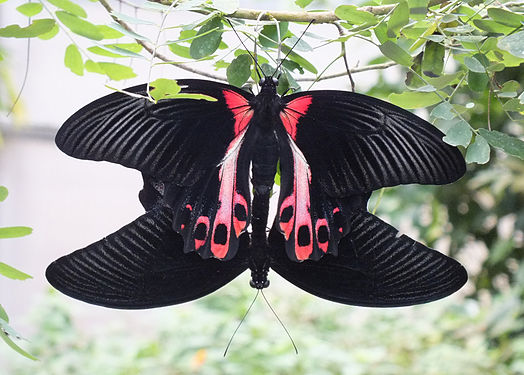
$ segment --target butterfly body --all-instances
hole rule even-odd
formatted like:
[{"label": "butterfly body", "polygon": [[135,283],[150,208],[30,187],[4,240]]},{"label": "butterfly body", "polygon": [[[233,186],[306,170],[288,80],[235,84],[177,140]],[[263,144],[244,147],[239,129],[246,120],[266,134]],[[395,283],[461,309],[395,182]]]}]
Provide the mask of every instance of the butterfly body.
[{"label": "butterfly body", "polygon": [[[261,83],[259,95],[254,95],[232,86],[201,80],[178,80],[184,94],[204,94],[216,100],[168,99],[152,104],[143,99],[117,93],[101,98],[78,111],[59,130],[55,141],[61,150],[75,158],[115,162],[139,170],[145,182],[139,197],[147,213],[106,238],[50,264],[46,274],[52,285],[70,296],[92,303],[115,308],[147,308],[186,302],[213,292],[247,269],[251,271],[251,286],[260,290],[269,286],[268,273],[271,268],[297,286],[320,297],[347,304],[386,307],[428,302],[448,295],[462,286],[467,278],[464,268],[457,262],[405,236],[367,211],[367,201],[372,191],[382,187],[408,183],[445,184],[460,178],[465,172],[464,159],[458,150],[442,141],[443,134],[427,122],[404,110],[374,98],[342,91],[316,91],[297,93],[280,97],[276,94],[277,81],[267,76]],[[276,218],[268,236],[269,201],[279,162],[281,181]],[[126,89],[132,94],[146,95],[143,85]]]}]

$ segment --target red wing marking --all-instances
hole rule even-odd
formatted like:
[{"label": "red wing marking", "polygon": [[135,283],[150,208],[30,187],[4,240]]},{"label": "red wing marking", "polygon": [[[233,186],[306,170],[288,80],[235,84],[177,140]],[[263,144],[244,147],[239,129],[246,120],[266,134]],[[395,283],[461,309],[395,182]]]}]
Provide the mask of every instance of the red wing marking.
[{"label": "red wing marking", "polygon": [[[315,227],[315,231],[317,240],[317,244],[320,249],[325,253],[327,252],[329,243],[328,244],[329,233],[329,229],[327,221],[324,217],[323,219],[318,219],[316,222]],[[326,233],[325,234],[321,233],[321,231],[325,231]]]},{"label": "red wing marking", "polygon": [[235,125],[234,133],[237,137],[246,127],[251,119],[253,115],[253,111],[246,98],[238,93],[231,90],[223,90],[223,94],[227,105],[229,109],[233,112],[235,119]]},{"label": "red wing marking", "polygon": [[195,226],[195,250],[197,250],[198,251],[200,247],[204,245],[207,240],[207,237],[209,232],[209,228],[210,224],[209,217],[205,216],[200,216],[197,220]]},{"label": "red wing marking", "polygon": [[290,236],[294,230],[294,242],[295,252],[298,260],[303,260],[308,259],[313,250],[313,241],[312,222],[310,212],[310,200],[309,187],[311,175],[309,166],[304,156],[294,142],[290,138],[290,144],[292,151],[294,163],[294,177],[293,190],[292,194],[284,199],[281,205],[280,212],[280,227],[287,241]]},{"label": "red wing marking", "polygon": [[246,214],[248,210],[246,199],[236,191],[236,181],[237,165],[239,153],[245,132],[244,130],[230,143],[228,150],[220,168],[219,174],[220,186],[218,201],[219,208],[216,214],[213,225],[213,239],[211,243],[211,250],[214,256],[220,259],[224,258],[228,252],[232,225],[237,239],[241,232],[245,230],[247,222],[247,216],[243,221],[238,219],[234,214],[235,207],[240,204]]},{"label": "red wing marking", "polygon": [[306,114],[308,109],[312,102],[312,97],[308,95],[297,98],[287,103],[286,107],[282,110],[280,114],[280,118],[287,132],[291,137],[294,141],[296,138],[296,134],[297,130],[296,126],[300,118]]}]

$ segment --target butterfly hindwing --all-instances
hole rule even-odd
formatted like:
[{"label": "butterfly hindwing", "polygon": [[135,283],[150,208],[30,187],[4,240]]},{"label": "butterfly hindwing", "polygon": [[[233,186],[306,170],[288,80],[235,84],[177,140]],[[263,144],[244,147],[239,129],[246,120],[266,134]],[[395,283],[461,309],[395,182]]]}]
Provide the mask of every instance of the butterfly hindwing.
[{"label": "butterfly hindwing", "polygon": [[310,293],[329,300],[346,304],[375,307],[395,307],[429,302],[446,296],[458,290],[467,281],[467,272],[458,262],[403,235],[399,237],[396,229],[364,210],[357,210],[349,219],[349,232],[340,242],[338,248],[338,256],[327,255],[317,261],[307,260],[301,263],[293,262],[283,254],[284,238],[274,227],[270,233],[269,241],[272,252],[271,267],[279,274],[290,282]]},{"label": "butterfly hindwing", "polygon": [[382,187],[413,183],[428,184],[444,184],[452,182],[461,177],[465,171],[464,159],[456,147],[448,145],[442,141],[443,134],[432,125],[407,111],[383,101],[353,92],[334,91],[312,91],[294,94],[283,97],[285,103],[280,116],[284,127],[303,154],[311,169],[311,176],[328,195],[335,197],[345,197],[350,195],[370,192]]},{"label": "butterfly hindwing", "polygon": [[47,279],[55,288],[72,297],[90,303],[114,308],[137,309],[156,307],[181,303],[193,300],[211,293],[232,280],[247,268],[246,251],[249,241],[246,233],[241,240],[241,250],[234,259],[224,262],[214,259],[203,259],[195,253],[184,254],[182,237],[172,230],[172,213],[170,208],[164,207],[152,210],[105,238],[87,247],[60,258],[49,266],[46,272]]}]

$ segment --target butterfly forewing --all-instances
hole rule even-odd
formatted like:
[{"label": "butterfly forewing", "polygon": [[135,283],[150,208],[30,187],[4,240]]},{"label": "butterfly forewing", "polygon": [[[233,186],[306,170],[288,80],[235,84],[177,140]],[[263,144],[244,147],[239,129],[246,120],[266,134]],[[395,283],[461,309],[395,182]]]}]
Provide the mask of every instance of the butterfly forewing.
[{"label": "butterfly forewing", "polygon": [[[202,80],[179,80],[183,93],[193,93],[206,95],[215,101],[188,99],[166,99],[154,104],[146,100],[121,93],[115,93],[102,98],[83,108],[66,121],[57,134],[56,142],[60,149],[72,156],[83,159],[112,161],[142,171],[149,181],[163,185],[166,190],[165,199],[174,210],[175,230],[183,234],[186,251],[197,250],[203,258],[212,257],[227,259],[233,257],[238,247],[238,239],[249,223],[248,157],[243,146],[248,125],[253,114],[249,102],[253,95],[232,86]],[[146,85],[140,85],[125,90],[130,93],[145,95]]]},{"label": "butterfly forewing", "polygon": [[336,91],[311,91],[283,97],[288,106],[283,111],[284,125],[305,157],[311,169],[312,179],[318,182],[322,189],[331,196],[340,197],[369,192],[382,187],[413,183],[428,184],[444,184],[452,182],[461,177],[465,171],[464,160],[458,149],[442,142],[443,134],[432,125],[409,112],[375,98],[348,92]]}]

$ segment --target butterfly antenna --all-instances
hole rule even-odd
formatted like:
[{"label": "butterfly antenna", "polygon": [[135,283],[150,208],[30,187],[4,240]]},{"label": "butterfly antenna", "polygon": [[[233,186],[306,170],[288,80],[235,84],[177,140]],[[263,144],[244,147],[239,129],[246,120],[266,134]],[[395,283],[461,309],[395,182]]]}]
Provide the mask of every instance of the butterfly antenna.
[{"label": "butterfly antenna", "polygon": [[262,289],[261,292],[261,293],[266,303],[280,324],[283,328],[290,340],[294,348],[296,354],[298,355],[298,349],[292,337],[287,329],[267,299]]},{"label": "butterfly antenna", "polygon": [[[227,19],[228,22],[244,48],[251,57],[253,60],[255,64],[255,70],[260,80],[262,77],[260,73],[262,70],[258,62],[257,57],[253,56],[240,37],[238,33],[229,19]],[[255,42],[255,49],[256,47],[256,40]]]},{"label": "butterfly antenna", "polygon": [[[286,61],[287,58],[293,50],[303,37],[313,22],[315,22],[315,20],[311,20],[306,28],[284,57],[279,63],[272,76],[271,75],[271,79],[278,70],[279,72],[280,67],[281,67],[283,62]],[[277,26],[277,31],[279,34],[279,29]],[[280,44],[279,47],[279,52],[278,52],[280,55]]]},{"label": "butterfly antenna", "polygon": [[257,292],[251,303],[242,318],[238,325],[234,331],[227,345],[223,354],[223,357],[225,357],[232,342],[237,332],[247,316],[255,302],[259,294],[260,290],[261,289],[257,289]]}]

